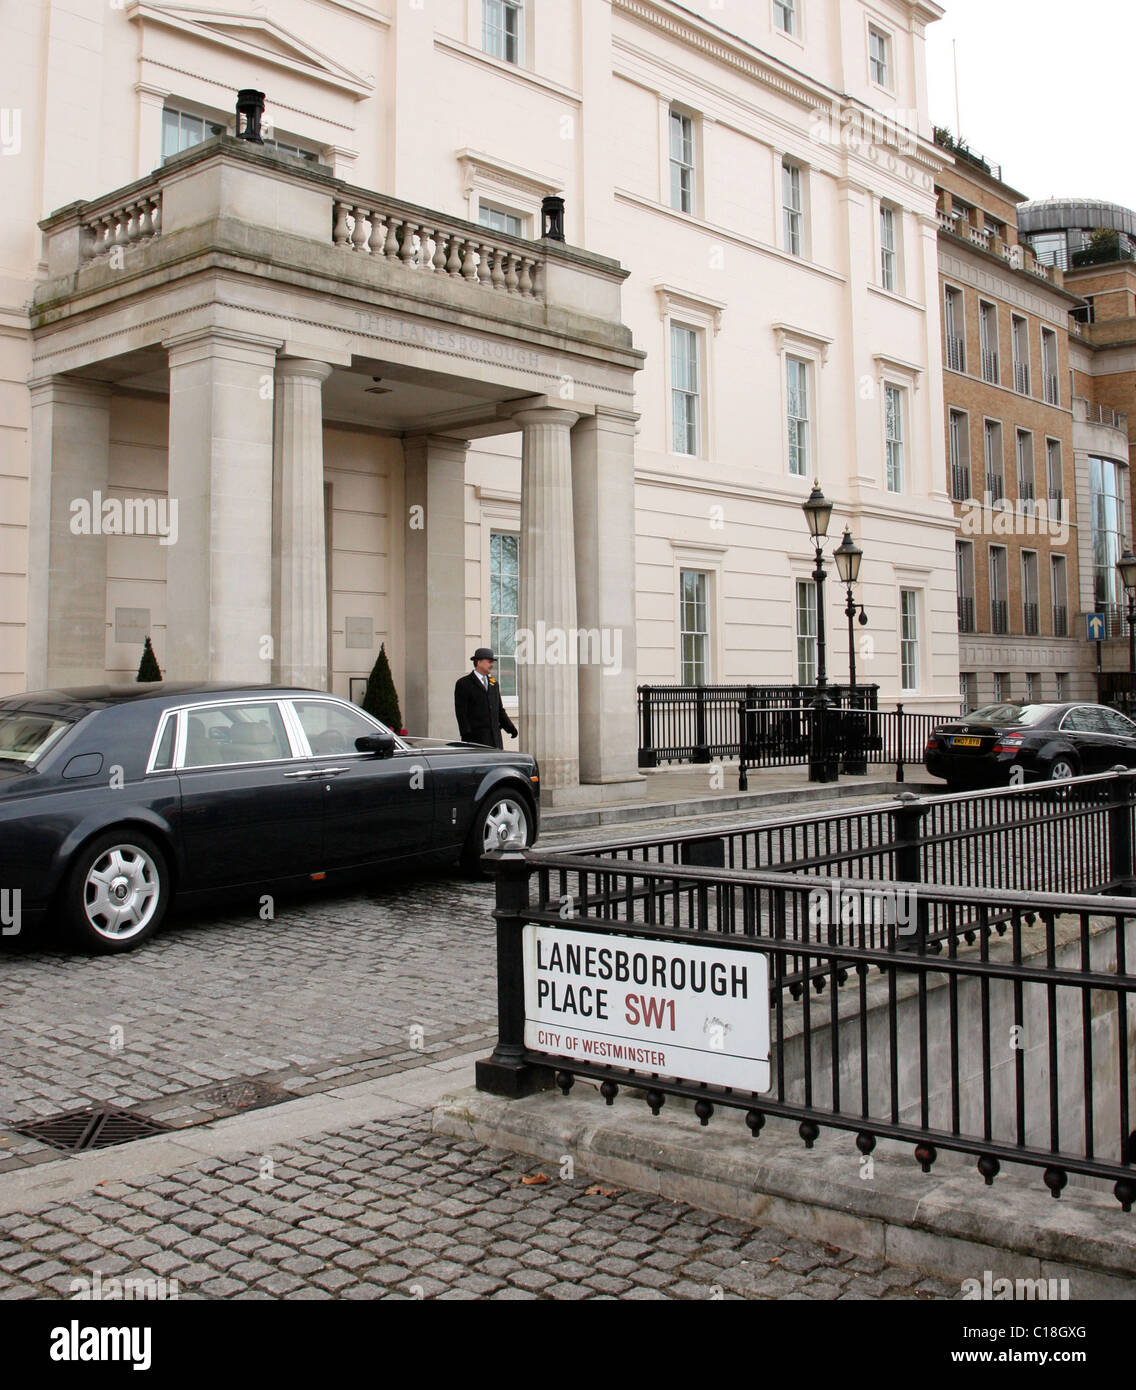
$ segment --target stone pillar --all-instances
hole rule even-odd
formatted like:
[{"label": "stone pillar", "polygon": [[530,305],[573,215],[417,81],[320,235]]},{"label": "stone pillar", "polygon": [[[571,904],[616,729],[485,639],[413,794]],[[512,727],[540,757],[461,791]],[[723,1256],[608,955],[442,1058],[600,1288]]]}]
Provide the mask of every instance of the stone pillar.
[{"label": "stone pillar", "polygon": [[281,358],[276,365],[273,471],[273,627],[275,658],[272,670],[274,683],[324,690],[328,689],[327,648],[327,565],[325,530],[322,413],[322,385],[333,369],[328,363],[299,358]]},{"label": "stone pillar", "polygon": [[453,696],[453,683],[470,669],[466,644],[465,599],[465,471],[469,441],[433,436],[404,439],[405,495],[405,709],[406,727],[413,733],[449,739],[458,738]]},{"label": "stone pillar", "polygon": [[100,383],[60,376],[31,382],[30,476],[27,623],[27,688],[98,684],[106,680],[106,538],[102,530],[102,504],[108,495],[110,438],[110,388]]},{"label": "stone pillar", "polygon": [[577,614],[582,635],[579,674],[579,766],[581,783],[625,784],[621,790],[630,798],[644,793],[646,780],[637,769],[638,738],[636,680],[634,434],[637,415],[598,408],[595,415],[580,418],[571,435]]},{"label": "stone pillar", "polygon": [[520,550],[520,586],[517,660],[520,747],[536,756],[540,765],[542,793],[551,793],[550,804],[556,803],[558,793],[579,787],[578,673],[574,643],[577,627],[571,443],[571,430],[578,413],[549,406],[518,411],[512,418],[522,427],[522,482]]},{"label": "stone pillar", "polygon": [[179,539],[167,552],[167,670],[171,679],[268,683],[272,673],[272,523],[273,403],[276,342],[219,329],[207,329],[167,342],[170,365],[169,443],[169,498],[178,507]]}]

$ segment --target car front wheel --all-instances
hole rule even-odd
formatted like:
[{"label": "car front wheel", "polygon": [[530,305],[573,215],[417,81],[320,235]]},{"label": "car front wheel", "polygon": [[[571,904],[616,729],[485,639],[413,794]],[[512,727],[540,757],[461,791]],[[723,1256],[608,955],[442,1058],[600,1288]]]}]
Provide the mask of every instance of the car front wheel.
[{"label": "car front wheel", "polygon": [[108,954],[130,950],[157,932],[167,908],[170,894],[168,870],[163,852],[148,837],[128,828],[102,835],[85,846],[73,861],[64,891],[65,923],[72,938],[91,953]]},{"label": "car front wheel", "polygon": [[483,854],[502,848],[507,841],[519,842],[527,847],[532,842],[532,815],[523,797],[516,792],[490,793],[481,804],[475,817],[463,852],[462,863],[467,872],[481,873],[480,859]]}]

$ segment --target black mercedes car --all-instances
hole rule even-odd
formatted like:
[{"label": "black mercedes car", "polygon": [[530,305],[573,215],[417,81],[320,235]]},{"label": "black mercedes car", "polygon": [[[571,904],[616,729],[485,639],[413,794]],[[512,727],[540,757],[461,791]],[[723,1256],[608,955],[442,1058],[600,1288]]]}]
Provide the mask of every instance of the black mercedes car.
[{"label": "black mercedes car", "polygon": [[981,707],[961,718],[935,728],[928,737],[924,757],[925,769],[954,786],[980,786],[1044,780],[1063,780],[1075,776],[1106,771],[1118,764],[1136,767],[1136,724],[1118,711],[1095,703],[1019,703],[1005,702]]},{"label": "black mercedes car", "polygon": [[400,738],[355,705],[319,691],[232,685],[155,683],[32,692],[0,698],[0,864],[4,933],[11,935],[51,913],[87,949],[106,953],[130,949],[157,931],[173,895],[327,878],[381,862],[460,858],[473,871],[484,853],[511,839],[532,844],[539,828],[539,770],[531,755],[438,740]]}]

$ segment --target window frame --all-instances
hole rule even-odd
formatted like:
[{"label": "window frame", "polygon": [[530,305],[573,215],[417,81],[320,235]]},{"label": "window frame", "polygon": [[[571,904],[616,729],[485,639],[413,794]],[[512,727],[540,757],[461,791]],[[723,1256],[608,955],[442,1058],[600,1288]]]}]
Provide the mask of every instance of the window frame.
[{"label": "window frame", "polygon": [[[486,199],[478,195],[476,223],[490,231],[505,235],[528,239],[531,228],[530,214],[516,208],[510,208]],[[502,218],[514,218],[518,224],[518,230],[513,231],[506,227],[494,227],[491,223],[482,220],[483,213],[495,214]]]},{"label": "window frame", "polygon": [[[790,155],[783,155],[781,161],[781,198],[782,218],[781,222],[782,248],[788,254],[800,259],[808,259],[806,172],[806,167]],[[786,195],[786,181],[788,175],[789,191],[795,191],[799,204],[795,207],[788,202]],[[796,188],[792,190],[795,176]],[[794,247],[794,232],[796,243]]]},{"label": "window frame", "polygon": [[[1036,463],[1033,431],[1016,425],[1015,430],[1015,450],[1016,484],[1018,499],[1018,512],[1023,515],[1035,514],[1037,497]],[[1023,464],[1026,452],[1023,448],[1024,441],[1028,441],[1029,498],[1024,495],[1025,474]]]},{"label": "window frame", "polygon": [[[990,629],[992,635],[1008,635],[1010,630],[1009,615],[1009,589],[1008,546],[991,544],[988,548],[988,599],[990,607]],[[1001,603],[1005,609],[1005,630],[1000,632],[994,616],[994,603]],[[995,578],[1000,575],[1001,584],[995,584]]]},{"label": "window frame", "polygon": [[[901,294],[902,277],[901,268],[902,210],[886,200],[880,199],[877,222],[879,246],[879,287],[888,293]],[[885,229],[889,225],[891,230],[891,245],[886,244]]]},{"label": "window frame", "polygon": [[[895,45],[893,32],[870,19],[867,26],[868,34],[868,78],[870,85],[894,95],[895,89],[893,73]],[[873,51],[873,42],[877,38],[880,42],[882,56],[878,57]]]},{"label": "window frame", "polygon": [[[683,685],[708,685],[713,683],[712,666],[713,647],[711,621],[712,571],[695,565],[680,565],[678,573],[678,635],[677,650],[679,669],[679,683]],[[685,594],[685,579],[687,575],[698,576],[703,582],[703,595],[701,602],[705,626],[701,629],[687,629],[685,625],[687,602]],[[689,636],[701,640],[703,645],[702,667],[705,678],[699,682],[687,682],[686,677],[687,663],[685,653],[685,639]],[[695,605],[700,601],[696,598]]]},{"label": "window frame", "polygon": [[[988,384],[1000,385],[1000,335],[998,305],[991,301],[979,299],[979,309],[980,363],[983,381]],[[992,366],[992,374],[988,374],[988,366]]]},{"label": "window frame", "polygon": [[[488,564],[489,596],[486,610],[491,647],[497,656],[497,681],[503,701],[514,701],[518,698],[519,692],[515,652],[516,629],[519,625],[520,545],[520,532],[491,526],[489,532],[489,553]],[[517,614],[498,613],[494,612],[493,595],[494,576],[493,543],[495,538],[514,540],[516,547],[517,575]],[[494,623],[502,618],[514,619],[513,651],[505,651],[506,643],[502,640],[499,630],[494,635]],[[511,692],[506,691],[503,680],[504,663],[510,661],[514,688]]]},{"label": "window frame", "polygon": [[[1040,568],[1037,550],[1023,548],[1020,552],[1022,622],[1023,636],[1039,636],[1041,631],[1040,616]],[[1032,605],[1035,611],[1033,618],[1033,630],[1031,630],[1029,611],[1032,573]]]},{"label": "window frame", "polygon": [[[774,32],[798,41],[802,39],[801,8],[801,0],[772,0],[772,6],[773,28]],[[781,18],[787,14],[789,19],[788,26],[781,22]]]},{"label": "window frame", "polygon": [[[957,602],[959,606],[958,621],[960,633],[972,633],[976,631],[976,578],[974,558],[974,544],[971,540],[955,540]],[[969,622],[964,624],[962,605],[969,600],[970,605]]]},{"label": "window frame", "polygon": [[[816,580],[797,576],[795,580],[794,595],[794,635],[795,639],[794,662],[797,686],[807,688],[815,686],[817,677],[819,654],[817,587]],[[804,605],[805,616],[811,617],[812,632],[801,632],[801,598],[803,590],[812,596]],[[802,679],[802,665],[801,646],[802,642],[811,644],[811,657],[805,656],[805,670],[811,663],[812,679]]]},{"label": "window frame", "polygon": [[[971,485],[971,446],[968,411],[949,405],[947,412],[948,434],[948,463],[950,471],[950,496],[953,501],[964,502],[974,495]],[[966,487],[961,496],[955,485],[957,470],[965,474]],[[954,428],[958,421],[962,422],[961,429]]]},{"label": "window frame", "polygon": [[[1027,317],[1011,312],[1011,346],[1013,369],[1013,388],[1014,392],[1027,398],[1031,396],[1029,325]],[[1024,347],[1024,356],[1019,356],[1019,346]]]},{"label": "window frame", "polygon": [[[899,640],[899,680],[901,694],[918,694],[921,689],[920,590],[915,588],[901,587],[899,609],[900,625]],[[909,684],[906,678],[909,666],[915,676]],[[910,616],[913,635],[906,635]],[[905,652],[905,648],[910,649],[910,656]],[[905,602],[910,599],[910,606]]]},{"label": "window frame", "polygon": [[[1065,554],[1050,552],[1050,567],[1051,626],[1054,637],[1065,637],[1069,636],[1068,611],[1068,570],[1067,559]],[[1062,622],[1058,623],[1058,610],[1061,610]],[[1065,631],[1058,631],[1059,626],[1063,626]]]},{"label": "window frame", "polygon": [[[962,289],[952,284],[943,284],[944,322],[945,369],[966,375],[966,339],[965,296]],[[952,348],[957,364],[952,363]],[[957,304],[957,322],[955,310]]]},{"label": "window frame", "polygon": [[[906,491],[907,454],[906,449],[907,387],[886,378],[883,383],[883,400],[885,483],[885,491],[897,495],[903,495]],[[893,436],[888,432],[893,413],[889,409],[889,395],[894,392],[899,409],[894,413],[899,425],[899,435]],[[898,486],[893,485],[893,460],[898,453]]]},{"label": "window frame", "polygon": [[[667,317],[667,345],[668,435],[669,453],[683,457],[704,458],[704,399],[706,378],[705,367],[705,330],[700,326],[686,321],[679,317]],[[675,385],[675,344],[676,330],[689,334],[694,345],[696,390],[692,391]],[[675,396],[679,392],[688,397],[693,397],[695,405],[694,440],[695,447],[693,451],[678,449],[675,434]]]},{"label": "window frame", "polygon": [[[814,457],[813,436],[815,425],[815,413],[811,408],[814,397],[813,387],[814,373],[812,360],[787,351],[784,356],[785,366],[785,384],[784,407],[786,450],[786,465],[790,476],[808,478]],[[805,414],[795,416],[790,413],[792,398],[794,368],[800,369],[799,373],[803,379],[805,398]],[[797,436],[796,446],[799,451],[802,424],[805,444],[805,463],[803,468],[793,469],[794,432]]]},{"label": "window frame", "polygon": [[[983,439],[984,491],[990,493],[990,503],[994,504],[1005,495],[1004,422],[996,417],[983,416]],[[990,439],[997,438],[997,475],[991,474],[992,452],[988,446]],[[996,497],[991,482],[995,475],[1000,480],[1001,486]]]},{"label": "window frame", "polygon": [[[516,67],[525,67],[528,20],[526,0],[481,0],[481,49],[487,56]],[[490,29],[489,11],[494,7],[499,8],[503,15],[511,13],[517,15],[517,30],[513,38],[517,57],[511,59],[506,52],[500,53],[489,46],[487,39]],[[508,29],[503,26],[494,26],[506,39],[504,47],[508,48]]]},{"label": "window frame", "polygon": [[[666,126],[667,176],[667,206],[673,211],[692,217],[699,215],[700,203],[698,184],[700,162],[699,157],[700,123],[696,114],[680,102],[672,102],[668,105]],[[690,128],[690,164],[674,158],[674,124],[676,117],[680,124],[688,123]],[[689,207],[681,206],[681,173],[679,182],[680,204],[675,203],[675,180],[674,173],[676,165],[681,169],[689,171]]]}]

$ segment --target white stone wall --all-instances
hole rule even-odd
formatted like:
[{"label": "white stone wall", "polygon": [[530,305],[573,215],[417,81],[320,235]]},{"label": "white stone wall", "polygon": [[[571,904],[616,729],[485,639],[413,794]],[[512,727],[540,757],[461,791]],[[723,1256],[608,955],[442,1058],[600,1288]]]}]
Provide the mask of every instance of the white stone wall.
[{"label": "white stone wall", "polygon": [[[932,178],[928,164],[905,156],[859,157],[817,137],[816,111],[838,90],[871,104],[916,109],[926,138],[920,7],[903,0],[809,0],[800,41],[773,31],[771,5],[641,0],[535,0],[526,17],[526,61],[517,68],[481,54],[480,0],[432,0],[420,9],[396,0],[278,0],[265,10],[240,4],[210,24],[202,11],[118,10],[101,0],[19,6],[7,60],[18,71],[24,153],[0,161],[6,196],[0,200],[0,307],[13,338],[0,337],[0,689],[22,685],[27,359],[21,312],[38,272],[37,216],[124,184],[158,164],[163,102],[229,120],[237,87],[263,88],[276,134],[311,146],[344,179],[431,207],[476,218],[479,198],[532,216],[544,191],[565,193],[568,241],[618,258],[632,273],[623,290],[623,317],[650,358],[637,383],[639,680],[677,680],[678,569],[695,564],[713,574],[713,679],[795,679],[794,582],[811,568],[800,506],[812,480],[787,474],[783,359],[787,349],[815,360],[815,468],[835,504],[833,543],[847,518],[866,553],[862,589],[873,647],[858,663],[858,675],[898,694],[898,588],[920,590],[920,703],[954,709],[958,675],[951,510],[946,500]],[[344,619],[370,616],[402,690],[399,508],[402,471],[396,441],[329,428],[326,476],[333,489],[332,667],[337,691],[370,664],[345,644]],[[501,494],[519,490],[518,437],[474,441],[468,472],[467,628],[473,642],[487,631],[487,530],[501,523]],[[668,317],[699,327],[706,352],[705,444],[697,460],[669,452]],[[116,486],[157,487],[162,439],[155,408],[132,397],[115,402],[113,467]],[[160,553],[150,541],[112,546],[107,607],[150,607],[161,661]],[[698,202],[691,216],[668,207],[667,107],[678,101],[696,117]],[[883,489],[882,380],[908,387],[910,490],[898,497]],[[789,257],[781,246],[780,167],[785,154],[802,163],[808,212],[805,257]],[[902,294],[878,289],[878,199],[884,195],[901,213]],[[868,83],[868,14],[893,34],[894,92],[885,94]],[[845,679],[847,659],[841,604],[831,585],[829,677]],[[108,670],[131,673],[138,655],[108,634]]]}]

